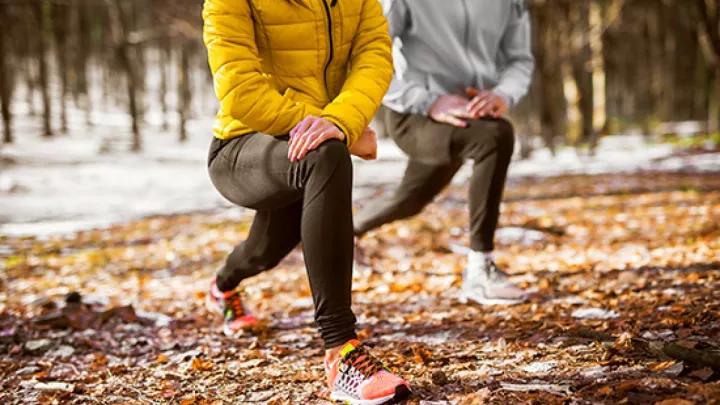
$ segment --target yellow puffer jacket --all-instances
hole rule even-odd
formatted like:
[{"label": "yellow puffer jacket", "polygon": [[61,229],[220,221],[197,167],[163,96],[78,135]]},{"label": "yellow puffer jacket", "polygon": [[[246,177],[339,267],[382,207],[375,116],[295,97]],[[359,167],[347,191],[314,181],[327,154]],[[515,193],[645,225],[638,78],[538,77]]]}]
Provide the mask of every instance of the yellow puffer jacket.
[{"label": "yellow puffer jacket", "polygon": [[349,146],[359,137],[376,112],[389,86],[393,71],[391,45],[386,21],[378,0],[205,0],[203,13],[204,23],[204,40],[208,50],[210,66],[214,77],[214,88],[221,105],[214,127],[214,135],[222,140],[253,132],[259,132],[270,135],[286,135],[298,123],[308,115],[323,117],[337,125],[345,134]]}]

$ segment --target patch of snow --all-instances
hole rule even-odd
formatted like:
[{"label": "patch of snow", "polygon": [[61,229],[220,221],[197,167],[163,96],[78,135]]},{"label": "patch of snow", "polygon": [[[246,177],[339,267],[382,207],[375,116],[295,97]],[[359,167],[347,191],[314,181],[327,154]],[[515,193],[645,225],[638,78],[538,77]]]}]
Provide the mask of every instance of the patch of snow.
[{"label": "patch of snow", "polygon": [[650,340],[661,340],[666,341],[671,340],[675,338],[675,334],[672,330],[666,329],[667,330],[651,331],[646,331],[641,334],[642,338]]},{"label": "patch of snow", "polygon": [[556,304],[562,304],[579,305],[586,304],[587,300],[579,296],[575,295],[570,295],[568,296],[563,297],[559,298],[556,298],[550,301],[551,303]]},{"label": "patch of snow", "polygon": [[[188,141],[181,145],[177,140],[177,129],[173,126],[170,131],[160,130],[161,116],[154,106],[146,112],[142,153],[136,154],[126,152],[130,137],[128,115],[120,109],[112,106],[92,111],[93,128],[87,128],[85,113],[69,105],[69,135],[42,139],[39,119],[28,116],[29,109],[20,96],[13,106],[15,132],[29,135],[16,138],[16,144],[0,148],[0,234],[45,236],[70,233],[93,228],[103,228],[119,223],[148,216],[210,210],[224,210],[233,206],[219,195],[208,178],[206,161],[212,123],[212,113],[198,112],[204,118],[187,122]],[[546,150],[535,151],[531,159],[514,162],[510,168],[509,178],[528,176],[545,177],[579,173],[615,173],[647,169],[667,169],[720,170],[720,154],[683,157],[673,157],[671,145],[647,145],[642,137],[615,137],[604,138],[595,156],[583,156],[571,149],[560,149],[554,157]],[[378,145],[379,160],[368,162],[354,158],[355,173],[354,196],[356,201],[371,197],[379,186],[396,187],[404,172],[407,158],[391,139],[380,139]],[[544,240],[547,236],[537,231],[506,228],[498,231],[499,238],[530,244]],[[463,167],[452,182],[464,185],[471,174],[471,162]],[[113,152],[100,154],[100,148],[108,145]],[[211,103],[205,106],[208,112],[216,107]],[[233,212],[247,212],[232,207]]]},{"label": "patch of snow", "polygon": [[569,385],[552,384],[538,383],[521,384],[509,383],[501,382],[501,388],[508,391],[521,392],[529,392],[542,391],[552,393],[558,395],[568,395],[572,394]]},{"label": "patch of snow", "polygon": [[409,343],[423,343],[429,345],[441,345],[446,343],[449,341],[457,338],[457,333],[450,331],[446,331],[435,334],[418,336],[414,335],[409,335],[403,332],[380,336],[379,339],[386,341],[393,341],[402,340]]},{"label": "patch of snow", "polygon": [[533,362],[520,368],[527,373],[536,374],[541,374],[546,373],[553,369],[557,366],[557,361],[551,361],[547,362]]},{"label": "patch of snow", "polygon": [[135,310],[136,315],[141,318],[144,318],[153,321],[156,327],[165,327],[169,326],[173,319],[167,315],[161,313],[141,311],[142,310]]},{"label": "patch of snow", "polygon": [[613,310],[607,310],[599,308],[584,308],[576,310],[572,313],[572,317],[579,319],[593,319],[602,320],[618,318],[621,315]]},{"label": "patch of snow", "polygon": [[583,377],[597,379],[607,374],[607,368],[603,366],[598,365],[593,367],[582,370],[581,374]]},{"label": "patch of snow", "polygon": [[476,370],[462,370],[455,373],[454,374],[455,377],[463,380],[475,380],[483,378],[490,376],[496,376],[500,375],[504,373],[502,370],[492,367],[486,365],[482,365]]},{"label": "patch of snow", "polygon": [[25,349],[29,351],[36,351],[48,348],[52,343],[52,341],[48,339],[39,339],[37,340],[33,340],[27,341],[24,345]]},{"label": "patch of snow", "polygon": [[55,350],[49,353],[49,357],[66,358],[71,356],[74,354],[75,350],[73,347],[65,345],[61,345]]},{"label": "patch of snow", "polygon": [[551,240],[548,236],[542,232],[536,230],[517,227],[505,227],[497,230],[496,233],[496,237],[499,242],[503,244],[518,244],[526,246],[532,245],[541,242],[545,242]]}]

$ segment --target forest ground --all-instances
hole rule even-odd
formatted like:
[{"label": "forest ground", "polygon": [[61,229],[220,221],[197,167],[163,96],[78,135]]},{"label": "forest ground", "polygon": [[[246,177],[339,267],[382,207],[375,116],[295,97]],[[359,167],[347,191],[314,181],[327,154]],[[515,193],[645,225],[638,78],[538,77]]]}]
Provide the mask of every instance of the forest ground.
[{"label": "forest ground", "polygon": [[[359,241],[367,265],[356,266],[353,298],[361,336],[391,368],[408,378],[416,395],[407,404],[580,404],[611,403],[680,405],[719,403],[720,307],[720,170],[705,166],[701,172],[690,165],[648,165],[625,171],[594,174],[513,175],[508,185],[501,223],[498,260],[532,296],[528,304],[490,308],[459,304],[456,299],[467,241],[466,187],[454,185],[418,217],[386,226]],[[264,321],[257,329],[238,338],[223,337],[219,318],[203,306],[209,279],[234,244],[246,235],[252,215],[235,208],[222,209],[152,217],[119,223],[103,229],[39,236],[0,236],[0,273],[0,403],[174,404],[326,404],[327,390],[323,383],[320,342],[312,323],[312,306],[300,249],[294,252],[276,269],[247,283],[248,303]],[[662,158],[693,162],[718,161],[717,156],[693,153]],[[377,184],[355,204],[383,191]]]}]

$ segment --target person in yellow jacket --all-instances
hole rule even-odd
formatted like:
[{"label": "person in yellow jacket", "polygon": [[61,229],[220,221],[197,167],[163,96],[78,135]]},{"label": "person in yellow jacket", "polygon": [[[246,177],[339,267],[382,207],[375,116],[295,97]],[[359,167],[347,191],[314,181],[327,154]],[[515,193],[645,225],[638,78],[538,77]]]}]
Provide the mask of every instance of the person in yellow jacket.
[{"label": "person in yellow jacket", "polygon": [[351,292],[354,243],[351,200],[352,182],[351,153],[366,159],[376,158],[375,134],[367,128],[389,86],[393,73],[391,44],[387,23],[378,0],[205,0],[203,12],[205,42],[220,108],[213,129],[214,135],[209,154],[209,175],[216,189],[232,203],[255,210],[256,214],[247,239],[232,251],[210,287],[208,306],[224,316],[224,333],[233,335],[258,322],[243,305],[241,282],[273,268],[301,241],[315,307],[315,316],[326,351],[325,365],[332,399],[352,404],[373,405],[407,397],[410,392],[408,383],[385,369],[357,339],[355,329],[356,319],[351,309]]}]

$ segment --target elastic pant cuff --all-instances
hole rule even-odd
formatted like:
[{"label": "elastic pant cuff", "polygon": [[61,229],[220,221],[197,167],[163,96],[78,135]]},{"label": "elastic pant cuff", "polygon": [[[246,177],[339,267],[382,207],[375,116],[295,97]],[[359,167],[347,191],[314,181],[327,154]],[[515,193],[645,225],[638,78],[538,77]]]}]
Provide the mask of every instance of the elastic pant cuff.
[{"label": "elastic pant cuff", "polygon": [[324,342],[325,349],[334,348],[343,345],[349,341],[358,338],[355,330],[356,326],[356,318],[350,309],[339,314],[327,316],[319,316],[317,319],[320,335]]},{"label": "elastic pant cuff", "polygon": [[474,251],[479,252],[490,252],[494,250],[494,243],[492,239],[486,240],[471,238],[470,244],[470,248]]}]

